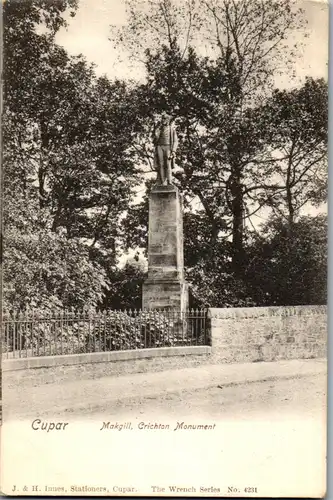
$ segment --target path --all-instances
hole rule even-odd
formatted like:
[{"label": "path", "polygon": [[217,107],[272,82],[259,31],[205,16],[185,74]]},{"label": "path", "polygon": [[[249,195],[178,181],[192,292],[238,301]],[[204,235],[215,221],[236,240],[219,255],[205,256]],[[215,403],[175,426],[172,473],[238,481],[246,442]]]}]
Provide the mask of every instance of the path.
[{"label": "path", "polygon": [[[211,390],[205,394],[231,394],[235,392],[235,386],[245,384],[251,384],[264,381],[273,383],[269,387],[274,388],[274,381],[284,379],[287,387],[291,387],[289,380],[303,379],[291,392],[297,398],[298,387],[305,387],[314,377],[322,375],[322,382],[321,386],[325,385],[326,360],[314,360],[291,360],[266,363],[254,363],[219,365],[212,365],[153,373],[145,373],[115,377],[105,377],[93,380],[80,380],[73,382],[65,382],[58,385],[50,384],[30,388],[24,387],[4,388],[4,396],[6,403],[4,411],[8,411],[11,416],[24,417],[35,415],[54,415],[58,413],[87,414],[102,411],[106,408],[118,407],[136,399],[141,400],[158,397],[185,400],[185,394],[190,392]],[[239,389],[238,393],[251,394],[248,390]],[[272,388],[271,394],[275,395]]]}]

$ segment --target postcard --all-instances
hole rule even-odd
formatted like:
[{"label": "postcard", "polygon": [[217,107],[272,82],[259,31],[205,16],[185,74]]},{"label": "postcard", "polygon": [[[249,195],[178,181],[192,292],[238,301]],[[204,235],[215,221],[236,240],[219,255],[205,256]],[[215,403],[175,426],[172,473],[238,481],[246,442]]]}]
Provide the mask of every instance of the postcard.
[{"label": "postcard", "polygon": [[0,491],[7,496],[278,497],[324,497],[326,491],[327,387],[327,281],[328,4],[321,0],[61,0],[3,1],[2,108],[2,232],[3,238],[1,348],[2,404]]}]

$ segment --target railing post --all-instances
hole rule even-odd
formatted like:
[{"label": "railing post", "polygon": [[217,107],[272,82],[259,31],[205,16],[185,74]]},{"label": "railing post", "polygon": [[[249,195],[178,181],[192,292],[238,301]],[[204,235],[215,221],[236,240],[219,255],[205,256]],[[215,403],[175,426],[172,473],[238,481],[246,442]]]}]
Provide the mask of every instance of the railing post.
[{"label": "railing post", "polygon": [[2,326],[3,332],[2,338],[5,345],[4,355],[8,357],[12,349],[13,357],[66,354],[80,352],[96,352],[100,351],[188,345],[211,345],[211,320],[208,309],[203,308],[180,310],[172,309],[150,310],[119,310],[97,311],[86,308],[82,311],[75,312],[73,307],[69,310],[54,310],[50,312],[29,310],[13,313],[8,317],[4,314]]},{"label": "railing post", "polygon": [[212,320],[211,313],[209,309],[206,309],[206,329],[205,327],[206,336],[205,341],[206,345],[208,345],[212,346]]},{"label": "railing post", "polygon": [[[142,323],[142,317],[144,320],[143,326],[144,332],[144,348],[147,348],[147,324],[146,317],[147,319],[146,311],[143,311],[143,314],[141,314],[140,320]],[[140,328],[142,329],[142,325]]]},{"label": "railing post", "polygon": [[100,310],[96,310],[96,321],[95,325],[96,333],[97,351],[98,352],[102,351],[101,350],[101,327],[102,311]]},{"label": "railing post", "polygon": [[96,352],[96,334],[95,336],[96,328],[96,311],[91,310],[92,315],[91,320],[90,335],[94,336],[93,337],[94,348],[94,352]]},{"label": "railing post", "polygon": [[20,310],[18,318],[18,344],[19,358],[21,358],[22,337],[22,328],[24,317],[23,313]]}]

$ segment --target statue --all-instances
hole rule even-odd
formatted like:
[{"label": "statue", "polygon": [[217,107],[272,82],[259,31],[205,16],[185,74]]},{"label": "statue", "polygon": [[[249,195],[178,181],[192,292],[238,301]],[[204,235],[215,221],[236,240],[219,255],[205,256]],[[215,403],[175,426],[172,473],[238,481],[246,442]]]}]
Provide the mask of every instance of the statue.
[{"label": "statue", "polygon": [[178,144],[178,140],[175,126],[171,118],[171,116],[164,112],[161,117],[161,122],[154,132],[154,144],[155,148],[154,165],[158,175],[157,180],[158,184],[167,185],[172,183],[172,168],[174,168],[174,162],[175,154]]}]

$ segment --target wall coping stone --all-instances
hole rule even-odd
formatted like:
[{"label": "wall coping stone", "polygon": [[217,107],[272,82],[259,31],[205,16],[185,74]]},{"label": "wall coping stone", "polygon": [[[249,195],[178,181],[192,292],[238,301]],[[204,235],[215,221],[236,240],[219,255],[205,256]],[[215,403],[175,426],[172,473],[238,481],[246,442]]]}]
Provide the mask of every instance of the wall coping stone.
[{"label": "wall coping stone", "polygon": [[327,305],[306,305],[304,306],[280,306],[258,307],[234,308],[208,308],[208,316],[213,319],[220,319],[224,320],[235,319],[242,319],[266,317],[277,316],[304,316],[323,315],[327,314]]},{"label": "wall coping stone", "polygon": [[2,368],[3,372],[29,369],[34,368],[47,368],[59,366],[78,365],[92,363],[100,363],[132,360],[157,357],[186,356],[189,355],[203,355],[211,353],[211,346],[181,346],[179,347],[168,347],[150,348],[133,350],[113,351],[93,353],[72,354],[66,355],[31,357],[11,359],[2,359]]}]

